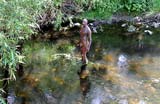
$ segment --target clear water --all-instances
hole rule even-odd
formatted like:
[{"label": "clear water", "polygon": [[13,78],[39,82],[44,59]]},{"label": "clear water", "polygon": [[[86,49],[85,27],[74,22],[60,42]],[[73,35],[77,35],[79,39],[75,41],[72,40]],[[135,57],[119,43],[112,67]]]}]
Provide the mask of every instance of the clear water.
[{"label": "clear water", "polygon": [[[93,41],[91,51],[89,54],[89,63],[87,69],[90,71],[89,80],[91,84],[89,91],[85,97],[83,97],[80,86],[80,82],[79,77],[77,73],[81,66],[81,60],[80,53],[77,47],[73,44],[69,40],[65,39],[54,40],[54,42],[48,41],[28,41],[25,45],[23,50],[26,57],[24,68],[24,77],[18,78],[16,82],[11,82],[15,85],[10,87],[10,94],[15,95],[15,100],[14,104],[160,104],[160,69],[159,65],[160,59],[159,51],[158,50],[160,45],[159,40],[153,37],[147,37],[143,40],[149,44],[142,49],[137,49],[137,43],[133,37],[131,38],[121,36],[122,30],[116,27],[107,27],[107,30],[101,33],[97,34],[93,34]],[[154,38],[150,42],[149,38]],[[115,33],[114,29],[118,30]],[[76,36],[74,40],[78,39]],[[123,58],[121,59],[121,55]]]}]

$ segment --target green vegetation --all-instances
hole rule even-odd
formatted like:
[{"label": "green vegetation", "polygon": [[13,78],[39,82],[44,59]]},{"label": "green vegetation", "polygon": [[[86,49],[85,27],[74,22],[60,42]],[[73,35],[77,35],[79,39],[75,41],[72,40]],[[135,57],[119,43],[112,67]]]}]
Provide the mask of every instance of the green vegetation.
[{"label": "green vegetation", "polygon": [[[36,0],[11,0],[5,1],[7,0],[3,0],[1,1],[0,2],[0,47],[1,45],[0,50],[1,62],[0,66],[8,69],[10,76],[11,80],[13,78],[15,79],[14,71],[15,71],[17,63],[18,64],[22,57],[20,55],[17,51],[18,43],[20,41],[24,41],[30,38],[32,34],[35,34],[36,32],[35,28],[39,27],[38,26],[37,22],[38,18],[38,16],[42,14],[52,7],[55,8],[62,2],[58,0],[53,2],[54,1],[48,0],[50,1],[40,0],[42,1]],[[56,9],[57,15],[56,14],[57,19],[56,20],[55,25],[58,29],[58,27],[61,23],[61,18],[59,14],[61,14],[62,13],[57,10],[59,9]]]},{"label": "green vegetation", "polygon": [[0,97],[0,104],[6,104],[4,100]]},{"label": "green vegetation", "polygon": [[0,66],[4,68],[4,69],[7,68],[9,69],[10,77],[15,79],[15,75],[14,73],[16,66],[17,62],[19,61],[18,59],[18,55],[19,55],[17,51],[16,52],[16,48],[12,45],[14,44],[14,40],[7,39],[3,34],[0,34],[0,41],[1,39],[0,44],[1,47],[0,48],[1,57],[1,61]]},{"label": "green vegetation", "polygon": [[82,17],[93,19],[104,19],[112,15],[114,14],[112,13],[120,12],[124,12],[132,14],[133,12],[134,14],[136,13],[138,14],[143,12],[152,10],[155,11],[160,11],[160,6],[159,8],[160,2],[159,0],[90,0],[92,1],[88,0],[76,0],[76,2],[79,2],[80,6],[85,12],[82,13]]},{"label": "green vegetation", "polygon": [[[16,50],[17,45],[20,40],[24,40],[27,39],[34,33],[32,28],[29,26],[35,23],[35,18],[32,11],[36,10],[34,9],[40,10],[37,8],[40,8],[35,0],[25,1],[26,0],[19,1],[15,0],[11,0],[7,1],[4,0],[0,2],[0,25],[0,42],[1,40],[0,44],[1,64],[0,66],[8,69],[10,76],[10,77],[15,79],[14,70],[15,72],[16,65],[18,62],[18,56],[20,55]],[[32,5],[32,4],[36,4],[37,5]]]},{"label": "green vegetation", "polygon": [[152,6],[152,1],[150,0],[122,0],[121,2],[123,6],[123,8],[130,12],[143,12],[150,9]]},{"label": "green vegetation", "polygon": [[[38,20],[38,16],[42,14],[48,10],[48,8],[53,7],[51,6],[56,7],[57,5],[60,1],[58,0],[56,2],[43,0],[1,0],[0,3],[0,64],[1,70],[8,70],[9,74],[9,79],[16,79],[15,73],[17,64],[22,63],[23,63],[23,57],[17,50],[18,44],[20,41],[24,41],[30,38],[32,34],[36,34],[36,29],[34,29],[38,27],[37,20]],[[56,23],[58,24],[60,20],[58,17],[55,21],[57,21]],[[0,73],[0,77],[1,76],[5,73]],[[58,14],[58,12],[56,16],[60,16]]]},{"label": "green vegetation", "polygon": [[120,0],[76,0],[76,2],[79,2],[80,6],[83,10],[85,10],[87,11],[82,14],[83,17],[87,17],[93,19],[93,18],[102,19],[106,18],[112,14],[112,13],[117,11],[119,9],[123,7],[120,5]]},{"label": "green vegetation", "polygon": [[153,0],[152,5],[154,6],[150,9],[155,12],[159,12],[160,10],[160,0]]}]

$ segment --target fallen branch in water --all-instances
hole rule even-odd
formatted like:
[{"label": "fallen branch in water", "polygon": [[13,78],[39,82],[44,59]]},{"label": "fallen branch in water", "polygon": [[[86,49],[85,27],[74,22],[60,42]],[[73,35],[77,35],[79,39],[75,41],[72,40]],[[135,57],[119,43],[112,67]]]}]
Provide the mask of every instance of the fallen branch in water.
[{"label": "fallen branch in water", "polygon": [[4,79],[0,79],[0,82],[7,80],[11,80],[11,78],[2,78]]}]

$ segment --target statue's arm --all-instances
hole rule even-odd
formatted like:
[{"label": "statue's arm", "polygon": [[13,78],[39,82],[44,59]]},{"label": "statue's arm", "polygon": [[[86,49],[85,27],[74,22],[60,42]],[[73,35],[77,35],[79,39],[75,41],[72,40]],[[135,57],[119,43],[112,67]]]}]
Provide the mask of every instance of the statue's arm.
[{"label": "statue's arm", "polygon": [[89,52],[92,41],[92,33],[89,27],[88,32],[89,44],[88,50]]}]

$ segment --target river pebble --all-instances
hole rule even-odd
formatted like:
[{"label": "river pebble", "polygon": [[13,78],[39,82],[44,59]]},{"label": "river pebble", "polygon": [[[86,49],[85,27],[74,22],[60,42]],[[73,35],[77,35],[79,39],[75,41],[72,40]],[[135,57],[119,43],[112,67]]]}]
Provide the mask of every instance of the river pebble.
[{"label": "river pebble", "polygon": [[139,104],[147,104],[145,101],[141,100],[140,99]]},{"label": "river pebble", "polygon": [[136,27],[132,25],[130,25],[127,30],[129,32],[135,32],[136,31]]},{"label": "river pebble", "polygon": [[158,79],[152,79],[152,81],[151,79],[152,83],[156,83],[156,84],[160,82],[160,80]]},{"label": "river pebble", "polygon": [[118,104],[129,104],[127,100],[125,99],[123,99],[119,101]]},{"label": "river pebble", "polygon": [[48,104],[57,104],[58,103],[57,99],[50,94],[46,93],[45,96],[47,103]]},{"label": "river pebble", "polygon": [[14,104],[15,98],[14,96],[8,96],[7,99],[8,104]]}]

